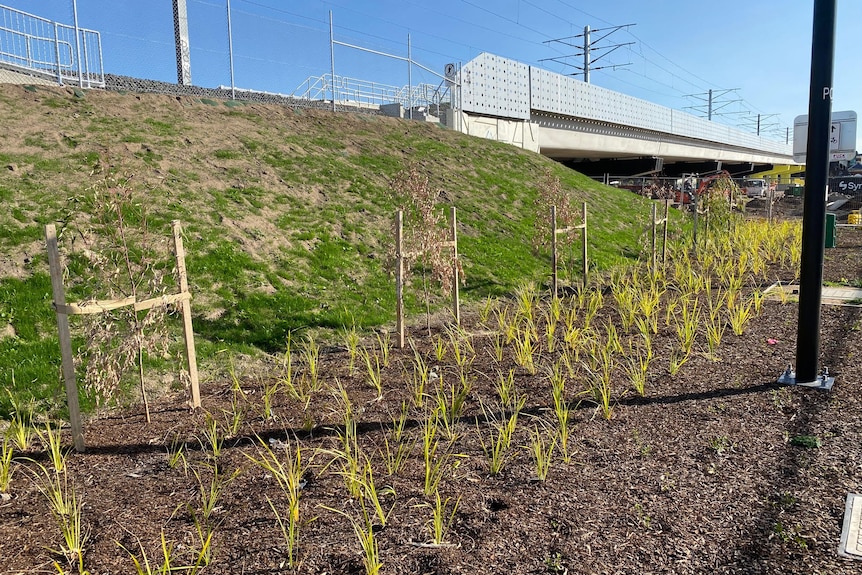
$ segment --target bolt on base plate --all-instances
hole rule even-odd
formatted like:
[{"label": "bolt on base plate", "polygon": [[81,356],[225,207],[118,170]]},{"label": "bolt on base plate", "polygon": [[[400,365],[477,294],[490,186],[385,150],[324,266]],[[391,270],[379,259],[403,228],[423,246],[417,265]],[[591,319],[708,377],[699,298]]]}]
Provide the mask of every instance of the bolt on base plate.
[{"label": "bolt on base plate", "polygon": [[787,368],[777,380],[777,384],[818,389],[826,391],[831,390],[836,379],[828,375],[828,369],[824,368],[822,374],[813,381],[803,382],[797,380],[795,370],[794,372],[789,364]]}]

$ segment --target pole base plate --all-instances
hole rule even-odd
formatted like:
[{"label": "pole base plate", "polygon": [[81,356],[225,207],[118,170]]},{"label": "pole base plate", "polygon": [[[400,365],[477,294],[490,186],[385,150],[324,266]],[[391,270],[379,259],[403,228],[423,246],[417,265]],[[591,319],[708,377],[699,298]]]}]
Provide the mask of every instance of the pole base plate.
[{"label": "pole base plate", "polygon": [[777,379],[777,383],[783,385],[802,387],[830,391],[834,384],[836,378],[826,375],[819,376],[813,381],[797,381],[796,374],[795,372],[788,369]]}]

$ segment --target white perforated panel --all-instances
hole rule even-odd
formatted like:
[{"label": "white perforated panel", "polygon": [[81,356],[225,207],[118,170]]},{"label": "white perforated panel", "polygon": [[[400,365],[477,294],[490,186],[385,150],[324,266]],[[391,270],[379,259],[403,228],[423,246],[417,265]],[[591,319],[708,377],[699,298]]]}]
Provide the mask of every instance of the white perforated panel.
[{"label": "white perforated panel", "polygon": [[783,142],[778,142],[682,112],[578,80],[574,78],[486,53],[484,53],[464,66],[462,97],[465,111],[506,118],[529,119],[531,110],[602,122],[734,146],[787,155],[791,155],[791,147]]},{"label": "white perforated panel", "polygon": [[530,116],[529,74],[529,66],[516,61],[484,53],[462,67],[462,104],[465,111],[494,116],[527,120]]}]

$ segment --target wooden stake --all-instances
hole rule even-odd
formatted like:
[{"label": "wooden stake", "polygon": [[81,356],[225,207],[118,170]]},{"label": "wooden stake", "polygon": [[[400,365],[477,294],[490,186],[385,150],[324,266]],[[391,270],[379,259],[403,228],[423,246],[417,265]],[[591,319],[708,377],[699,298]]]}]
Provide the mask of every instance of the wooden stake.
[{"label": "wooden stake", "polygon": [[651,208],[652,229],[651,240],[651,270],[653,274],[656,272],[656,253],[657,223],[656,206],[653,201]]},{"label": "wooden stake", "polygon": [[663,222],[663,232],[662,255],[662,261],[663,267],[666,266],[667,252],[668,223],[669,217],[669,212],[670,200],[665,200],[665,210]]},{"label": "wooden stake", "polygon": [[582,234],[583,244],[583,266],[584,286],[587,286],[588,276],[588,243],[587,220],[587,204],[585,201],[582,206],[582,222],[583,230]]},{"label": "wooden stake", "polygon": [[395,266],[396,298],[396,328],[399,348],[403,349],[405,345],[404,307],[403,300],[404,262],[403,229],[403,210],[397,210],[395,220],[395,255],[396,259]]},{"label": "wooden stake", "polygon": [[48,224],[45,229],[49,265],[52,284],[53,299],[56,311],[62,366],[62,372],[65,386],[74,446],[75,450],[81,453],[85,450],[74,364],[69,326],[68,316],[60,311],[65,304],[62,267],[60,261],[55,224]]},{"label": "wooden stake", "polygon": [[555,205],[551,207],[551,219],[552,241],[551,247],[552,251],[552,296],[556,299],[558,292],[558,278],[557,255],[557,209]]},{"label": "wooden stake", "polygon": [[459,273],[457,234],[457,228],[456,207],[453,205],[450,212],[451,230],[451,238],[453,253],[453,314],[456,327],[460,325],[460,313],[459,284],[460,280]]},{"label": "wooden stake", "polygon": [[[191,406],[196,409],[201,407],[201,403],[194,337],[191,312],[189,299],[182,299],[182,308],[184,335],[186,347],[187,362],[190,381]],[[180,293],[188,293],[188,284],[185,263],[185,256],[182,237],[182,230],[180,221],[174,219],[172,226],[175,248],[176,261],[180,286]]]}]

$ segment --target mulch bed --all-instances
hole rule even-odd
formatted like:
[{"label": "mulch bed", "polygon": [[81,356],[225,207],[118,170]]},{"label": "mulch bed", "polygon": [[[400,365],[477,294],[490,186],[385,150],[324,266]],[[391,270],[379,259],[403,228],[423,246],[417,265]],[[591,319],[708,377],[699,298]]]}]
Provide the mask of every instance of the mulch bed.
[{"label": "mulch bed", "polygon": [[[467,328],[475,332],[474,382],[458,431],[454,459],[440,485],[441,496],[460,500],[445,546],[427,546],[431,498],[423,494],[424,465],[418,444],[402,471],[391,477],[375,463],[375,480],[395,493],[380,496],[393,509],[386,526],[375,529],[384,573],[423,574],[649,573],[858,574],[862,565],[837,556],[846,494],[860,489],[862,459],[859,351],[862,347],[862,315],[857,307],[822,307],[821,362],[837,378],[832,392],[778,386],[774,381],[795,357],[797,304],[772,301],[739,338],[727,332],[716,360],[698,352],[672,377],[667,368],[674,335],[664,328],[654,342],[657,356],[643,397],[617,392],[612,420],[603,420],[590,400],[574,402],[568,463],[556,452],[547,481],[536,481],[534,465],[526,448],[531,428],[553,417],[549,386],[541,370],[533,377],[507,359],[499,366],[491,359],[491,341],[471,317]],[[201,504],[195,469],[207,485],[213,463],[203,446],[204,413],[186,411],[183,396],[172,396],[151,406],[153,421],[147,425],[138,406],[86,422],[87,452],[69,456],[69,475],[83,502],[83,520],[89,534],[84,563],[91,574],[134,573],[131,557],[119,544],[141,557],[141,546],[154,564],[161,564],[160,535],[172,545],[177,565],[187,565],[197,544],[194,517]],[[285,543],[267,500],[284,502],[274,480],[247,458],[258,454],[257,437],[301,444],[309,465],[299,513],[310,521],[301,528],[298,573],[364,573],[360,547],[349,520],[329,507],[359,518],[359,504],[348,496],[343,479],[323,450],[338,448],[337,405],[333,392],[316,393],[310,406],[313,428],[300,403],[281,392],[275,399],[273,420],[260,417],[263,388],[274,373],[242,379],[248,413],[238,436],[227,440],[217,465],[225,477],[237,468],[242,472],[226,486],[214,513],[213,559],[201,573],[250,574],[287,573]],[[19,467],[12,481],[12,499],[0,503],[0,573],[57,573],[53,561],[67,565],[53,550],[60,546],[59,530],[28,471]],[[334,348],[321,354],[323,388],[333,390],[338,382],[347,389],[358,418],[358,441],[362,451],[377,458],[406,399],[412,351],[393,350],[390,368],[384,369],[382,401],[360,375],[349,374],[346,351]],[[487,430],[481,405],[494,402],[497,373],[515,369],[516,385],[528,398],[512,443],[511,458],[499,475],[490,475],[477,430]],[[862,278],[862,233],[841,229],[838,248],[826,252],[825,280]],[[218,418],[231,407],[230,381],[215,381],[204,386],[204,409]],[[187,471],[169,465],[168,451],[176,440],[186,442]],[[433,339],[416,334],[417,349],[433,362]],[[417,439],[422,431],[413,411],[404,436]],[[454,382],[456,369],[443,364],[438,371]],[[46,454],[34,450],[26,455],[47,466]],[[807,445],[803,438],[817,438],[819,445]]]}]

